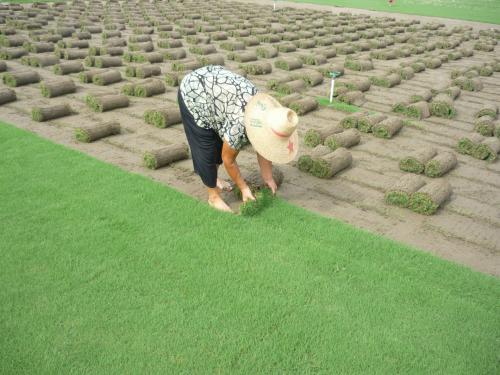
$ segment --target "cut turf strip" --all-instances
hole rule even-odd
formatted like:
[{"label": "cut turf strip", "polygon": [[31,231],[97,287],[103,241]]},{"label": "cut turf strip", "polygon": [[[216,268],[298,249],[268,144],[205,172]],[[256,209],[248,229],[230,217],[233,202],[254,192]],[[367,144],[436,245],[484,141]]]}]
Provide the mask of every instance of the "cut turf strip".
[{"label": "cut turf strip", "polygon": [[407,208],[410,203],[410,199],[411,195],[425,185],[424,179],[420,176],[413,174],[406,174],[396,181],[394,185],[389,188],[385,195],[385,199],[388,204],[395,205],[403,208]]},{"label": "cut turf strip", "polygon": [[438,179],[427,184],[411,195],[410,199],[409,208],[415,212],[426,215],[433,215],[438,209],[450,196],[452,192],[451,184],[444,179]]},{"label": "cut turf strip", "polygon": [[163,148],[146,152],[143,156],[143,161],[145,166],[150,169],[157,169],[168,165],[174,162],[181,160],[187,159],[189,156],[189,151],[188,147],[184,144],[173,144]]},{"label": "cut turf strip", "polygon": [[39,106],[32,108],[31,112],[31,116],[34,121],[41,122],[47,121],[55,119],[73,114],[71,107],[67,104],[55,104],[57,105],[45,106]]},{"label": "cut turf strip", "polygon": [[111,121],[101,124],[97,124],[81,127],[75,128],[75,139],[81,142],[86,143],[90,143],[109,136],[119,134],[121,129],[119,123],[115,121]]}]

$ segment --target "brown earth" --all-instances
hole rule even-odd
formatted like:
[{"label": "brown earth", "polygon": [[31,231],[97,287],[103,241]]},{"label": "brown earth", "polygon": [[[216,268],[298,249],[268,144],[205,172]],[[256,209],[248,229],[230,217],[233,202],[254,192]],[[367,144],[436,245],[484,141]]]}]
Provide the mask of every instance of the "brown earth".
[{"label": "brown earth", "polygon": [[[354,159],[352,167],[329,180],[321,180],[299,171],[294,164],[282,166],[285,176],[285,181],[279,192],[279,196],[291,203],[411,245],[489,274],[500,276],[500,162],[489,163],[458,154],[458,167],[445,176],[451,183],[453,190],[451,198],[437,214],[429,217],[416,214],[408,210],[386,205],[383,198],[387,188],[403,174],[398,168],[398,160],[409,152],[426,145],[432,145],[440,151],[453,151],[459,138],[473,131],[473,114],[484,102],[500,102],[500,73],[495,73],[490,77],[480,77],[485,87],[481,92],[463,92],[454,103],[459,115],[453,120],[431,117],[422,121],[414,121],[391,140],[379,139],[363,133],[360,144],[350,149]],[[41,96],[38,84],[15,88],[19,101],[0,106],[0,118],[19,127],[127,170],[145,175],[200,199],[205,199],[205,191],[199,179],[192,171],[191,161],[187,160],[153,171],[142,166],[142,152],[172,143],[186,142],[181,124],[160,130],[146,124],[142,114],[148,109],[172,107],[176,105],[177,89],[170,87],[165,94],[146,98],[131,97],[130,107],[97,114],[90,111],[84,101],[85,94],[90,92],[119,93],[121,88],[127,81],[140,81],[134,78],[104,87],[80,83],[77,74],[71,74],[78,86],[76,93],[57,98],[46,99]],[[500,57],[497,46],[493,52],[475,51],[474,56],[445,63],[438,69],[428,69],[391,89],[373,86],[365,94],[366,102],[362,108],[389,114],[393,103],[407,96],[418,88],[433,88],[450,85],[450,71]],[[224,15],[234,22],[234,18],[250,14],[259,19],[272,16],[270,2],[254,1],[265,6],[220,2],[184,3],[181,8],[205,14],[204,9]],[[122,124],[123,133],[91,144],[81,144],[74,140],[74,129],[79,126],[116,119]],[[69,103],[78,114],[44,123],[31,122],[29,111],[36,103]],[[344,113],[323,107],[302,117],[299,132],[301,136],[311,127],[316,128],[342,120]],[[460,21],[334,8],[335,15],[342,11],[374,17],[385,16],[398,19],[417,19],[426,22],[443,22],[448,28],[458,25],[470,25],[476,30],[492,26]],[[357,72],[346,69],[346,77],[379,75],[418,55],[389,61],[373,60],[374,70]],[[287,15],[304,14],[316,20],[325,17],[325,12],[312,12],[323,8],[314,5],[279,2],[280,6],[289,5],[293,7],[280,11]],[[237,159],[244,174],[257,169],[256,158],[251,148],[245,148]],[[17,60],[8,60],[8,71],[31,69],[38,71],[43,79],[56,78],[50,67],[29,69]],[[248,77],[264,92],[268,79],[285,76],[289,73],[275,68],[270,75]],[[327,95],[329,83],[325,81],[322,85],[306,90],[305,95]],[[226,67],[236,69],[240,64],[227,60],[228,52],[218,47],[220,42],[213,41],[218,53],[226,57]],[[157,63],[164,73],[171,70],[171,62]],[[230,193],[225,196],[235,210],[239,204]],[[343,63],[345,55],[328,59],[328,63]],[[91,45],[101,45],[99,34],[92,34]],[[283,54],[293,56],[301,52],[317,51],[326,47],[316,48]],[[131,26],[121,32],[125,38],[132,34]],[[462,42],[461,46],[471,47],[475,40]],[[188,52],[185,62],[195,56]],[[184,36],[183,43],[187,51],[189,46]],[[440,40],[439,36],[431,36],[429,40]],[[155,42],[159,38],[156,33],[151,36]],[[254,46],[245,48],[251,51],[258,47]],[[124,74],[125,65],[118,69]],[[302,145],[301,154],[308,149]],[[299,72],[312,67],[304,66]],[[354,17],[353,24],[361,19]],[[271,62],[275,59],[258,59]],[[336,48],[346,43],[337,43]]]}]

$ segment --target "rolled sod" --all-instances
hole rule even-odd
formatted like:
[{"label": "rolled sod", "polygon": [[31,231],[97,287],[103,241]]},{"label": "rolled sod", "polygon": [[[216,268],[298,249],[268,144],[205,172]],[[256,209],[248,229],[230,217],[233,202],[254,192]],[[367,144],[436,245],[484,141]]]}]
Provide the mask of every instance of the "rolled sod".
[{"label": "rolled sod", "polygon": [[95,56],[87,56],[86,58],[85,56],[84,62],[85,66],[90,67],[94,67],[95,65]]},{"label": "rolled sod", "polygon": [[147,168],[152,169],[157,169],[168,165],[174,162],[181,160],[187,159],[189,156],[189,148],[184,144],[181,143],[169,145],[163,148],[146,152],[143,157],[144,164]]},{"label": "rolled sod", "polygon": [[367,113],[363,112],[357,112],[346,116],[340,121],[340,125],[343,129],[358,128],[359,126],[359,121],[366,116],[367,116]]},{"label": "rolled sod", "polygon": [[282,57],[284,58],[279,58],[274,62],[275,67],[281,69],[286,70],[288,71],[297,69],[302,68],[303,64],[301,60],[299,58],[293,57]]},{"label": "rolled sod", "polygon": [[247,74],[254,75],[261,75],[268,74],[272,72],[272,65],[268,62],[264,62],[261,61],[257,62],[245,64],[240,65],[239,68],[246,72]]},{"label": "rolled sod", "polygon": [[201,62],[197,61],[189,61],[187,62],[174,62],[172,65],[172,70],[175,71],[180,71],[182,72],[186,71],[195,70],[202,67],[203,65]]},{"label": "rolled sod", "polygon": [[313,164],[313,160],[311,156],[309,155],[303,155],[299,157],[297,162],[297,166],[299,170],[305,172],[309,172],[311,169]]},{"label": "rolled sod", "polygon": [[461,89],[457,86],[452,86],[443,91],[445,92],[444,93],[454,100],[458,98],[461,92]]},{"label": "rolled sod", "polygon": [[411,195],[417,191],[425,185],[425,181],[421,176],[413,174],[406,174],[400,178],[397,182],[386,191],[385,196],[385,201],[389,204],[394,205],[405,208],[409,207]]},{"label": "rolled sod", "polygon": [[99,68],[105,68],[122,66],[122,60],[120,57],[116,56],[100,56],[95,58],[95,62],[94,65]]},{"label": "rolled sod", "polygon": [[442,152],[437,155],[430,160],[426,163],[424,172],[426,176],[431,177],[441,177],[449,171],[453,169],[457,164],[457,160],[456,155],[452,152]]},{"label": "rolled sod", "polygon": [[135,95],[135,90],[136,84],[131,82],[129,82],[122,86],[121,91],[124,95],[133,96]]},{"label": "rolled sod", "polygon": [[492,136],[494,135],[495,129],[495,125],[493,121],[490,116],[486,115],[476,119],[474,126],[474,130],[480,134],[487,137]]},{"label": "rolled sod", "polygon": [[278,97],[277,99],[283,106],[288,107],[290,106],[292,102],[299,100],[303,98],[300,94],[296,93],[292,93],[292,94],[284,96]]},{"label": "rolled sod", "polygon": [[373,126],[386,119],[387,119],[387,116],[383,114],[377,113],[369,115],[360,117],[358,121],[357,127],[361,132],[368,133],[372,132],[372,130]]},{"label": "rolled sod", "polygon": [[435,69],[439,68],[442,64],[442,62],[440,58],[428,58],[423,61],[426,67],[431,69]]},{"label": "rolled sod", "polygon": [[271,189],[265,188],[255,193],[255,200],[249,200],[245,202],[240,205],[240,215],[248,217],[254,216],[261,212],[265,208],[269,206],[274,198]]},{"label": "rolled sod", "polygon": [[101,73],[99,73],[93,76],[92,81],[94,84],[99,85],[107,85],[122,81],[122,77],[120,72],[116,70],[108,70],[110,71],[105,71]]},{"label": "rolled sod", "polygon": [[459,140],[457,146],[457,150],[459,153],[472,156],[479,143],[481,143],[485,138],[479,134],[477,133],[473,133],[468,136],[469,137],[464,137]]},{"label": "rolled sod", "polygon": [[424,172],[426,163],[436,156],[437,152],[435,148],[431,147],[425,147],[420,149],[419,149],[400,160],[399,164],[399,168],[403,171],[420,174]]},{"label": "rolled sod", "polygon": [[342,65],[338,64],[331,64],[329,65],[321,66],[315,69],[318,71],[325,77],[330,78],[330,72],[334,71],[339,72],[341,76],[344,75],[344,68]]},{"label": "rolled sod", "polygon": [[267,58],[273,58],[277,56],[278,56],[278,49],[274,47],[268,46],[264,47],[258,47],[256,50],[257,55],[258,57]]},{"label": "rolled sod", "polygon": [[85,98],[87,105],[95,112],[103,112],[111,110],[118,108],[129,107],[129,100],[127,96],[119,94],[95,95],[88,94]]},{"label": "rolled sod", "polygon": [[79,76],[79,80],[83,83],[90,83],[93,81],[93,77],[96,75],[104,72],[104,70],[100,69],[95,69],[97,70],[85,71],[80,72]]},{"label": "rolled sod", "polygon": [[211,54],[216,52],[216,49],[214,45],[207,44],[209,45],[195,45],[190,47],[189,50],[191,53],[203,55]]},{"label": "rolled sod", "polygon": [[446,118],[452,118],[456,115],[456,111],[453,104],[453,99],[449,96],[445,94],[439,94],[432,100],[430,110],[432,115],[439,117]]},{"label": "rolled sod", "polygon": [[22,71],[20,72],[8,72],[4,73],[2,78],[5,85],[12,87],[16,87],[34,83],[38,83],[40,81],[40,77],[38,73],[34,71]]},{"label": "rolled sod", "polygon": [[179,60],[185,58],[187,54],[186,55],[186,50],[182,49],[183,48],[180,48],[176,49],[172,49],[163,51],[163,55],[166,60]]},{"label": "rolled sod", "polygon": [[59,58],[53,55],[38,55],[36,56],[31,56],[30,59],[30,65],[36,67],[41,67],[52,66],[58,63],[59,63]]},{"label": "rolled sod", "polygon": [[352,162],[352,157],[351,153],[344,148],[339,148],[334,151],[330,153],[319,158],[313,158],[313,164],[310,170],[310,173],[317,177],[322,178],[330,178],[342,170],[350,166]]},{"label": "rolled sod", "polygon": [[162,110],[149,110],[145,111],[144,115],[144,119],[147,124],[153,125],[159,128],[165,128],[179,123],[182,121],[180,111],[178,108],[169,108]]},{"label": "rolled sod", "polygon": [[341,87],[345,86],[346,87],[351,90],[365,92],[369,90],[371,86],[371,82],[369,78],[357,78],[353,79],[349,79],[343,80],[338,82],[338,86]]},{"label": "rolled sod", "polygon": [[164,77],[166,85],[169,86],[174,87],[179,86],[180,83],[185,75],[185,73],[173,72],[167,72]]},{"label": "rolled sod", "polygon": [[321,145],[318,145],[312,149],[310,154],[311,158],[318,158],[328,154],[332,152],[331,148],[325,145],[319,144]]},{"label": "rolled sod", "polygon": [[203,66],[210,65],[221,65],[221,66],[225,64],[223,55],[201,55],[196,57],[197,61]]},{"label": "rolled sod", "polygon": [[115,121],[111,121],[105,123],[75,128],[75,137],[78,141],[86,143],[90,143],[109,136],[115,135],[120,133],[120,124]]},{"label": "rolled sod", "polygon": [[138,97],[148,97],[165,93],[166,89],[164,83],[157,79],[150,79],[143,82],[135,84],[134,95]]},{"label": "rolled sod", "polygon": [[66,49],[63,55],[64,59],[69,60],[84,59],[88,56],[88,52],[84,50],[76,49]]},{"label": "rolled sod", "polygon": [[500,151],[500,141],[498,138],[491,137],[484,139],[481,143],[477,144],[477,146],[473,151],[471,155],[477,159],[491,161],[489,162],[496,160],[497,156]]},{"label": "rolled sod", "polygon": [[386,76],[383,76],[371,77],[371,83],[375,85],[390,88],[395,86],[401,83],[401,78],[399,74],[393,73]]},{"label": "rolled sod", "polygon": [[388,118],[373,126],[372,130],[374,135],[380,138],[384,138],[389,139],[391,138],[399,132],[403,125],[403,121],[400,118],[394,117]]},{"label": "rolled sod", "polygon": [[136,75],[136,66],[132,65],[127,65],[125,71],[125,75],[128,77],[135,77]]},{"label": "rolled sod", "polygon": [[152,64],[156,63],[160,63],[164,61],[164,56],[162,53],[158,52],[150,52],[148,53],[141,53],[134,56],[134,61],[137,62],[148,62]]},{"label": "rolled sod", "polygon": [[228,59],[231,60],[242,63],[253,61],[257,61],[258,57],[255,51],[244,51],[240,52],[233,52],[228,54]]},{"label": "rolled sod", "polygon": [[277,85],[276,90],[277,91],[282,94],[287,95],[288,95],[294,92],[299,92],[303,91],[306,87],[306,86],[305,82],[301,79],[296,80],[282,83]]},{"label": "rolled sod", "polygon": [[328,59],[324,56],[320,54],[306,54],[308,55],[303,55],[299,56],[299,59],[304,63],[302,64],[311,65],[321,65],[326,63]]},{"label": "rolled sod", "polygon": [[425,71],[426,67],[426,65],[422,62],[415,62],[410,65],[410,66],[415,73],[419,73],[420,72]]},{"label": "rolled sod", "polygon": [[351,104],[354,105],[359,106],[365,103],[364,94],[360,91],[350,91],[345,93],[337,96],[338,100],[347,104]]},{"label": "rolled sod", "polygon": [[154,65],[140,65],[135,68],[135,76],[139,78],[147,78],[153,76],[157,76],[161,74],[161,70],[160,66]]},{"label": "rolled sod", "polygon": [[425,185],[411,195],[410,199],[409,208],[415,212],[426,215],[433,215],[437,210],[450,196],[452,192],[451,185],[444,179],[440,179],[431,182]]},{"label": "rolled sod", "polygon": [[424,119],[430,117],[430,107],[428,102],[424,101],[419,101],[421,102],[414,103],[407,106],[406,109],[405,114],[409,117],[419,119]]},{"label": "rolled sod", "polygon": [[357,71],[365,71],[372,70],[373,68],[373,64],[371,60],[361,59],[346,59],[344,65],[347,68]]},{"label": "rolled sod", "polygon": [[58,79],[47,82],[45,81],[41,82],[40,87],[42,96],[50,98],[76,92],[76,86],[74,82],[71,78],[64,78],[62,79]]},{"label": "rolled sod", "polygon": [[64,75],[74,73],[78,73],[83,71],[84,69],[84,65],[80,62],[64,62],[66,63],[62,63],[54,65],[53,70],[54,74],[60,75]]},{"label": "rolled sod", "polygon": [[34,107],[31,112],[31,116],[34,121],[41,122],[59,118],[62,117],[67,116],[72,114],[72,110],[68,104],[59,104],[50,106],[42,107]]},{"label": "rolled sod", "polygon": [[16,48],[9,48],[1,50],[0,51],[0,59],[8,60],[17,59],[29,53],[24,48],[20,48],[14,47]]},{"label": "rolled sod", "polygon": [[497,119],[498,109],[498,105],[494,103],[491,103],[487,104],[483,104],[481,108],[476,112],[474,116],[475,118],[479,118],[485,116],[489,116],[493,119]]},{"label": "rolled sod", "polygon": [[343,128],[337,123],[324,128],[318,129],[311,129],[307,130],[304,136],[304,144],[309,147],[315,147],[324,143],[325,139],[329,136],[343,131]]},{"label": "rolled sod", "polygon": [[324,142],[324,145],[329,147],[332,151],[342,147],[348,148],[358,144],[361,138],[360,132],[356,129],[348,129],[342,132],[334,134],[327,137]]},{"label": "rolled sod", "polygon": [[[220,44],[220,48],[225,49],[223,50],[231,51],[244,50],[246,47],[244,43],[239,41],[230,41],[228,42],[224,42]],[[269,56],[272,57],[274,56]]]},{"label": "rolled sod", "polygon": [[399,113],[406,114],[407,108],[411,103],[407,100],[403,100],[405,101],[396,102],[396,103],[392,105],[392,111],[396,113]]},{"label": "rolled sod", "polygon": [[7,88],[1,88],[0,91],[0,105],[2,105],[17,100],[16,92],[14,90]]},{"label": "rolled sod", "polygon": [[7,69],[7,65],[5,61],[1,61],[0,59],[0,72],[5,72]]},{"label": "rolled sod", "polygon": [[414,72],[412,68],[410,67],[405,67],[401,69],[400,69],[398,73],[400,75],[401,79],[408,80],[413,78],[414,76]]},{"label": "rolled sod", "polygon": [[314,87],[324,82],[324,78],[322,74],[318,72],[313,70],[310,70],[306,72],[302,72],[300,75],[296,75],[295,79],[300,78],[310,87]]},{"label": "rolled sod", "polygon": [[308,97],[304,98],[302,98],[298,100],[292,101],[288,107],[295,111],[298,115],[303,115],[312,111],[313,111],[318,108],[319,103],[316,99]]},{"label": "rolled sod", "polygon": [[492,76],[494,71],[492,67],[488,65],[485,66],[481,67],[480,72],[479,70],[479,75],[482,76]]},{"label": "rolled sod", "polygon": [[461,76],[462,77],[458,77],[453,80],[453,84],[459,87],[463,90],[470,91],[480,91],[483,89],[483,85],[482,81],[478,78],[469,78]]}]

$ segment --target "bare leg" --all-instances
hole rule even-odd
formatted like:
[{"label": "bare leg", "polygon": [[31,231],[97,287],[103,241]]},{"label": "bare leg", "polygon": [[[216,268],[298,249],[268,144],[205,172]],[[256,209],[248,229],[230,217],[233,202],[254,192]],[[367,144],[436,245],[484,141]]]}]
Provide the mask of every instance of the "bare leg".
[{"label": "bare leg", "polygon": [[212,207],[219,210],[226,212],[233,212],[230,208],[224,201],[220,196],[220,192],[218,188],[208,188],[208,204]]},{"label": "bare leg", "polygon": [[[217,178],[217,188],[221,191],[228,191],[228,192],[233,190],[233,186],[229,182],[219,178]],[[220,165],[217,165],[217,170],[218,170]]]}]

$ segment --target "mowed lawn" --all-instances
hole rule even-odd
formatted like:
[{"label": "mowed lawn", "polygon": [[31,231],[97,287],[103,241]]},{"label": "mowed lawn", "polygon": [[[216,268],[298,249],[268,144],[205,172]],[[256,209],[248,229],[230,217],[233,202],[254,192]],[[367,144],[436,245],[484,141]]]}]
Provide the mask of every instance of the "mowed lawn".
[{"label": "mowed lawn", "polygon": [[288,0],[295,2],[305,2],[342,7],[357,8],[380,11],[430,16],[458,19],[475,21],[496,24],[500,24],[500,0],[400,0],[396,0],[393,6],[390,7],[387,0]]},{"label": "mowed lawn", "polygon": [[205,204],[140,175],[132,174],[8,125],[0,123],[0,374],[67,374],[363,374],[489,374],[498,373],[500,333],[500,281],[342,223],[296,208],[279,199],[261,215],[250,219],[214,211]]}]

